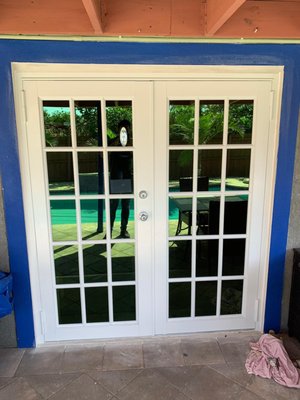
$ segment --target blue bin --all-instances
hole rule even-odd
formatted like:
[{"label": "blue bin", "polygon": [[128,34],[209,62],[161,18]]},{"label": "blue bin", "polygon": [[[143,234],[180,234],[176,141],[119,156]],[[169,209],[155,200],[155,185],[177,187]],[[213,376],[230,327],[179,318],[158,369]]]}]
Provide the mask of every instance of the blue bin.
[{"label": "blue bin", "polygon": [[0,318],[5,316],[11,313],[13,308],[13,301],[12,282],[12,275],[8,273],[2,272],[0,270]]}]

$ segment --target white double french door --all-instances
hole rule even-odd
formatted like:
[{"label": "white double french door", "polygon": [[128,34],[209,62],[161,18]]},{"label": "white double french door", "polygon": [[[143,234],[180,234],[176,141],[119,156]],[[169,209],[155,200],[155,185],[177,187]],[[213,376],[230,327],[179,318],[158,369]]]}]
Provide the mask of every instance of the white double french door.
[{"label": "white double french door", "polygon": [[27,217],[28,234],[33,240],[28,244],[32,262],[31,281],[33,286],[35,319],[41,321],[41,341],[134,336],[215,330],[256,328],[257,319],[257,303],[259,296],[259,281],[262,265],[264,221],[268,147],[270,133],[270,96],[271,84],[269,80],[202,79],[186,80],[143,79],[81,79],[23,80],[26,108],[26,156],[22,167],[24,190],[30,192],[30,204],[25,204],[32,218]]}]

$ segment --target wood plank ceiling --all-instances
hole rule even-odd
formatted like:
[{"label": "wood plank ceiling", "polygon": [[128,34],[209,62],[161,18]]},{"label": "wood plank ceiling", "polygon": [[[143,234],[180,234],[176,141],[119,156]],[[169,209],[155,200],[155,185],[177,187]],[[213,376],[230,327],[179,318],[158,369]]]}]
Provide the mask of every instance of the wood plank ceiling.
[{"label": "wood plank ceiling", "polygon": [[0,34],[41,35],[120,36],[149,37],[225,38],[286,39],[300,39],[300,0],[0,0]]}]

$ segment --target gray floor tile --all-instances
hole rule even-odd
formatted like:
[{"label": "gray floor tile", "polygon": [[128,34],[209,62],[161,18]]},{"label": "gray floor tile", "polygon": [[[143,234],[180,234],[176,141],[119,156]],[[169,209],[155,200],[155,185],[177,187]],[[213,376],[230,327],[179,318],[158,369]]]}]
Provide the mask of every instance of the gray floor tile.
[{"label": "gray floor tile", "polygon": [[234,342],[236,343],[226,343],[220,344],[220,347],[223,355],[227,363],[240,363],[244,365],[248,355],[250,353],[250,349],[249,342],[240,343]]},{"label": "gray floor tile", "polygon": [[63,355],[62,365],[61,370],[64,372],[72,372],[88,370],[93,369],[102,369],[103,365],[103,346],[67,346]]},{"label": "gray floor tile", "polygon": [[43,374],[55,374],[60,371],[61,367],[64,348],[62,345],[61,347],[47,348],[41,348],[26,350],[19,366],[16,372],[16,376],[21,376]]},{"label": "gray floor tile", "polygon": [[181,343],[178,339],[177,341],[166,342],[168,341],[158,342],[148,342],[143,344],[144,364],[146,368],[158,367],[179,366],[184,366],[184,359],[181,347]]},{"label": "gray floor tile", "polygon": [[13,377],[19,365],[24,353],[24,350],[18,349],[0,349],[0,377]]},{"label": "gray floor tile", "polygon": [[113,393],[116,394],[129,383],[140,374],[142,370],[132,369],[133,370],[110,371],[87,371],[88,375],[90,376],[108,390]]},{"label": "gray floor tile", "polygon": [[261,378],[254,375],[247,387],[246,388],[250,391],[260,396],[265,400],[295,400],[300,400],[300,389],[287,388],[278,384],[271,379]]},{"label": "gray floor tile", "polygon": [[160,370],[160,374],[166,378],[171,383],[184,393],[187,396],[193,400],[217,400],[238,399],[242,399],[239,396],[240,392],[244,390],[242,386],[235,383],[207,366],[195,366],[197,367],[173,368],[164,368]]},{"label": "gray floor tile", "polygon": [[[252,333],[246,334],[237,334],[214,337],[200,337],[196,335],[145,339],[108,342],[104,345],[83,344],[33,349],[24,351],[15,349],[0,349],[0,370],[4,376],[0,376],[0,400],[53,400],[95,400],[162,400],[230,400],[300,400],[300,391],[281,386],[273,381],[247,374],[244,364],[250,349],[249,342],[257,340]],[[287,338],[290,350],[299,355],[300,344]]]},{"label": "gray floor tile", "polygon": [[290,358],[293,360],[300,360],[300,346],[299,341],[295,338],[290,337],[286,334],[284,335],[280,335],[283,341],[283,343],[288,353]]},{"label": "gray floor tile", "polygon": [[23,378],[19,378],[15,380],[12,383],[0,390],[0,400],[41,400],[42,398]]},{"label": "gray floor tile", "polygon": [[264,379],[253,375],[248,374],[244,365],[240,364],[230,364],[230,368],[228,365],[213,365],[209,367],[217,371],[226,377],[227,377],[247,388],[247,390],[252,392],[266,400],[280,400],[285,399],[294,400],[300,400],[300,391],[296,389],[292,389],[284,387],[276,383],[272,380],[268,379]]},{"label": "gray floor tile", "polygon": [[254,393],[251,392],[245,389],[243,389],[239,394],[239,399],[244,400],[263,400],[262,397],[259,396]]},{"label": "gray floor tile", "polygon": [[45,374],[43,375],[27,376],[24,378],[29,384],[37,392],[41,395],[43,399],[47,399],[51,396],[56,393],[64,387],[80,376],[79,374]]},{"label": "gray floor tile", "polygon": [[17,378],[1,377],[0,378],[0,389],[1,389],[10,383],[15,379]]},{"label": "gray floor tile", "polygon": [[167,381],[160,373],[155,370],[147,369],[140,374],[122,390],[118,393],[117,397],[121,400],[156,400],[160,399],[169,400],[188,400],[188,398],[182,393]]},{"label": "gray floor tile", "polygon": [[258,332],[254,331],[252,332],[240,332],[224,333],[221,335],[217,335],[217,340],[220,344],[229,343],[244,343],[257,342],[260,337],[262,334]]},{"label": "gray floor tile", "polygon": [[138,369],[143,367],[143,359],[142,344],[118,344],[114,343],[105,345],[104,349],[103,370],[116,370],[129,369],[133,368]]},{"label": "gray floor tile", "polygon": [[253,376],[248,374],[244,365],[243,365],[239,363],[237,364],[231,364],[229,368],[227,364],[211,365],[210,366],[210,367],[223,375],[228,378],[241,385],[245,387],[250,383],[253,378]]},{"label": "gray floor tile", "polygon": [[225,363],[225,361],[219,346],[218,342],[215,340],[182,340],[181,345],[182,351],[184,358],[185,365],[201,365],[210,364]]},{"label": "gray floor tile", "polygon": [[113,396],[98,383],[84,373],[80,377],[65,387],[53,396],[52,395],[51,400],[110,400]]}]

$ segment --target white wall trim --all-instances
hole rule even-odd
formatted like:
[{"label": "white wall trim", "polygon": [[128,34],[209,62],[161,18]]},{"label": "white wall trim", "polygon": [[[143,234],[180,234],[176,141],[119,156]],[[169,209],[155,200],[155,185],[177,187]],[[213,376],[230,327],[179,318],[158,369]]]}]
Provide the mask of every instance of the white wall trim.
[{"label": "white wall trim", "polygon": [[27,81],[76,80],[159,80],[195,80],[232,81],[240,80],[267,81],[271,82],[274,93],[274,108],[271,112],[272,117],[269,128],[269,142],[267,160],[267,175],[266,179],[267,185],[264,208],[264,226],[262,250],[261,257],[262,263],[260,267],[258,295],[259,303],[258,321],[256,327],[259,332],[263,330],[266,299],[273,206],[276,173],[277,155],[279,135],[280,111],[284,66],[205,66],[183,65],[178,66],[168,65],[159,66],[155,65],[126,65],[64,64],[26,63],[12,63],[13,80],[16,114],[20,162],[27,241],[34,320],[35,336],[37,345],[45,342],[42,330],[40,285],[38,278],[38,265],[34,224],[34,211],[32,205],[32,198],[29,168],[29,156],[27,147],[26,118],[26,111],[22,96],[23,83]]}]

